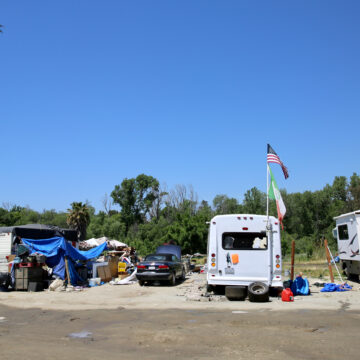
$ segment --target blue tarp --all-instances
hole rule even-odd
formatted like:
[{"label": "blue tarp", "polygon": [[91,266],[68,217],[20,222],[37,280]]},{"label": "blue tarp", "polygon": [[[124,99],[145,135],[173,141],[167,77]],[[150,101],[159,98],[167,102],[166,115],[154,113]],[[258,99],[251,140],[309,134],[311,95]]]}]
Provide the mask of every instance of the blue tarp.
[{"label": "blue tarp", "polygon": [[65,256],[72,260],[68,262],[69,266],[70,279],[72,284],[76,285],[77,280],[81,280],[77,273],[74,265],[72,261],[83,260],[89,260],[100,256],[103,251],[107,249],[107,245],[106,242],[88,251],[81,251],[75,248],[62,237],[52,237],[54,238],[37,240],[23,238],[22,240],[25,245],[29,248],[31,253],[38,253],[46,256],[46,264],[53,269],[53,274],[63,279],[65,278],[65,262],[64,260]]},{"label": "blue tarp", "polygon": [[341,285],[337,285],[333,283],[325,283],[323,289],[319,290],[322,292],[335,292],[335,291],[339,292],[344,291],[348,291],[352,289],[352,288],[350,285],[346,284]]},{"label": "blue tarp", "polygon": [[309,295],[310,291],[309,290],[309,283],[307,279],[300,276],[298,276],[291,284],[291,291],[293,292],[294,296],[297,295]]}]

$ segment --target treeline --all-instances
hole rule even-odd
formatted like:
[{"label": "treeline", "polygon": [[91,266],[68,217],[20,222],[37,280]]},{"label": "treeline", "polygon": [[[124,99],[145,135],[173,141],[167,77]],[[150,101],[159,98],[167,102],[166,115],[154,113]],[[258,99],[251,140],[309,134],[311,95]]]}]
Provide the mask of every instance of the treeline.
[{"label": "treeline", "polygon": [[[160,244],[173,240],[182,247],[184,253],[206,253],[208,227],[207,223],[214,215],[237,213],[266,214],[266,194],[255,187],[246,191],[241,202],[226,195],[216,195],[211,204],[206,201],[199,201],[195,192],[191,186],[178,185],[173,189],[168,190],[165,186],[161,186],[158,180],[151,176],[141,174],[135,178],[124,179],[121,184],[115,186],[109,197],[105,195],[103,201],[103,209],[97,213],[91,205],[77,202],[72,203],[67,212],[58,212],[54,210],[45,210],[41,213],[28,208],[4,204],[0,209],[0,226],[9,226],[33,223],[39,223],[58,226],[63,228],[70,227],[78,230],[81,238],[86,238],[106,236],[126,243],[137,248],[139,253],[143,255],[153,251]],[[323,238],[327,238],[334,249],[336,244],[332,236],[332,230],[335,224],[333,217],[343,213],[360,209],[360,176],[355,173],[348,179],[344,176],[336,177],[331,185],[327,185],[321,190],[312,192],[308,191],[301,193],[288,193],[284,190],[281,191],[287,210],[282,233],[282,247],[284,256],[289,252],[291,239],[296,239],[296,251],[311,257],[314,249],[320,245]],[[270,200],[270,214],[276,216],[276,207],[274,202]]]}]

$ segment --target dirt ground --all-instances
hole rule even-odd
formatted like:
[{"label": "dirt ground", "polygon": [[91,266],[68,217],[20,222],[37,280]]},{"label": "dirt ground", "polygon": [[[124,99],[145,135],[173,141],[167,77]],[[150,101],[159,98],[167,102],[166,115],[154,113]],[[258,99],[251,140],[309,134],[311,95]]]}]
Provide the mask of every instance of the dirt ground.
[{"label": "dirt ground", "polygon": [[[174,287],[162,286],[141,287],[137,284],[121,286],[105,285],[76,292],[41,292],[37,293],[17,292],[0,293],[0,359],[5,360],[20,356],[27,359],[49,358],[54,359],[95,359],[117,357],[124,359],[142,358],[147,359],[189,358],[198,359],[233,358],[242,359],[319,359],[357,358],[360,348],[358,337],[358,326],[360,319],[360,285],[355,282],[352,292],[320,293],[320,288],[311,285],[312,296],[297,297],[294,303],[285,303],[274,297],[269,303],[231,302],[222,297],[214,298],[204,296],[203,286],[205,279],[203,275],[192,275],[184,282]],[[317,279],[310,279],[312,285]]]}]

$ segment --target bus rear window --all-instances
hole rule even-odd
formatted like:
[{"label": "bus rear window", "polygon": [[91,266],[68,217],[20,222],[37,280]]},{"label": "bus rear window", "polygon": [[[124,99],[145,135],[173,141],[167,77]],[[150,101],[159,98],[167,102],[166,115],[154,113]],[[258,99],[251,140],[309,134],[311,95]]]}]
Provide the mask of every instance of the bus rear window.
[{"label": "bus rear window", "polygon": [[266,232],[231,232],[227,233],[222,233],[222,245],[223,249],[228,250],[267,250],[267,239]]}]

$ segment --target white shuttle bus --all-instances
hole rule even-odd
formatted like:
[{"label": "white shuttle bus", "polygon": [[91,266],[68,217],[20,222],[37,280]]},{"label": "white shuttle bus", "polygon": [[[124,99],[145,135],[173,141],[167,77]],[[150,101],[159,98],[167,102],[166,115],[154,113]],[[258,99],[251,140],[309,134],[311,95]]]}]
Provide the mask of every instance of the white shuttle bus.
[{"label": "white shuttle bus", "polygon": [[250,301],[269,301],[269,287],[279,288],[283,286],[281,274],[282,269],[281,260],[281,247],[279,222],[275,217],[262,215],[240,214],[216,215],[210,222],[208,239],[207,262],[208,269],[207,278],[208,291],[220,292],[225,290],[225,294],[230,299],[244,299],[248,295]]}]

